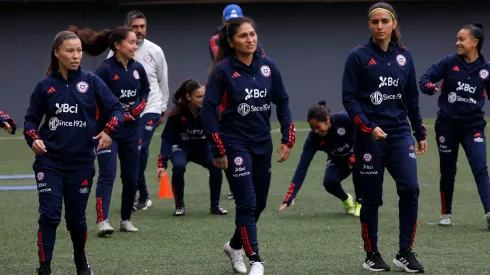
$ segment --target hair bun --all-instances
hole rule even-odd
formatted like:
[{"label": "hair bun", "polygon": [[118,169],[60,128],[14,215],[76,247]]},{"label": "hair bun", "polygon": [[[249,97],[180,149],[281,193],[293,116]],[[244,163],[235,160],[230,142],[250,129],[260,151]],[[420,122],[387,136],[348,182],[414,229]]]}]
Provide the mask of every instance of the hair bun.
[{"label": "hair bun", "polygon": [[483,29],[483,25],[480,23],[476,23],[472,25],[474,26],[481,29],[482,31]]},{"label": "hair bun", "polygon": [[324,100],[320,100],[318,103],[318,105],[321,105],[326,106],[326,101]]}]

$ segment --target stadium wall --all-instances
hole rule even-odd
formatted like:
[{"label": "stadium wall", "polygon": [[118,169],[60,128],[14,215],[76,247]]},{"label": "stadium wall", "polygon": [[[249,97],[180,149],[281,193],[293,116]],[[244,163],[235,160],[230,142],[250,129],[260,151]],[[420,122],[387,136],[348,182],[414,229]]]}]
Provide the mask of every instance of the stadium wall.
[{"label": "stadium wall", "polygon": [[[330,4],[242,4],[243,11],[256,20],[260,40],[267,54],[275,60],[279,67],[290,95],[292,112],[295,120],[303,120],[308,106],[320,99],[326,99],[332,111],[343,110],[341,99],[341,80],[344,61],[350,50],[370,37],[367,25],[367,10],[370,3]],[[44,4],[13,6],[0,4],[3,41],[1,45],[2,63],[0,98],[0,109],[10,114],[21,124],[34,86],[42,78],[47,66],[52,39],[56,33],[71,24],[98,29],[111,27],[122,24],[125,12],[136,7],[98,6],[91,4]],[[148,16],[148,38],[161,46],[165,53],[169,68],[169,84],[172,92],[184,78],[190,77],[205,81],[211,61],[208,50],[208,39],[219,24],[223,5],[168,5],[164,6],[143,6],[139,8]],[[404,42],[413,52],[418,76],[429,66],[444,56],[455,52],[455,36],[460,27],[465,24],[479,22],[490,29],[490,18],[487,13],[490,0],[472,7],[463,3],[396,3]],[[421,95],[421,109],[424,117],[434,117],[437,109],[437,98]],[[93,71],[106,58],[106,54],[96,57],[84,56],[83,67]],[[482,52],[490,51],[488,41]]]}]

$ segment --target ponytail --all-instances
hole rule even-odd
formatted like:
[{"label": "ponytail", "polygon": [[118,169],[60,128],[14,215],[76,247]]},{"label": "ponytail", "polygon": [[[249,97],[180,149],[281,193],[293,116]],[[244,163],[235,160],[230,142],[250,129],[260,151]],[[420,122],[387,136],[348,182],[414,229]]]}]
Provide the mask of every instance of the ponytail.
[{"label": "ponytail", "polygon": [[116,47],[115,49],[114,43],[120,43],[127,38],[128,34],[131,30],[129,27],[125,26],[116,27],[114,30],[106,29],[99,32],[95,32],[94,30],[88,28],[82,29],[84,30],[79,29],[75,26],[69,26],[68,30],[76,34],[80,39],[82,43],[82,50],[88,54],[92,56],[97,56],[101,54],[109,47],[113,52],[116,52]]},{"label": "ponytail", "polygon": [[465,29],[469,30],[469,31],[473,37],[473,38],[478,40],[477,49],[478,53],[481,54],[481,51],[483,46],[484,40],[483,25],[480,23],[476,23],[472,25],[467,25],[462,28]]},{"label": "ponytail", "polygon": [[199,81],[192,79],[187,79],[181,83],[174,94],[172,100],[174,104],[174,108],[169,112],[165,115],[171,116],[176,114],[180,112],[186,108],[188,108],[189,102],[186,96],[189,94],[191,95],[194,91],[202,86]]},{"label": "ponytail", "polygon": [[404,51],[406,50],[405,46],[402,44],[401,39],[402,36],[398,26],[392,31],[391,37],[392,41],[396,41],[399,48]]}]

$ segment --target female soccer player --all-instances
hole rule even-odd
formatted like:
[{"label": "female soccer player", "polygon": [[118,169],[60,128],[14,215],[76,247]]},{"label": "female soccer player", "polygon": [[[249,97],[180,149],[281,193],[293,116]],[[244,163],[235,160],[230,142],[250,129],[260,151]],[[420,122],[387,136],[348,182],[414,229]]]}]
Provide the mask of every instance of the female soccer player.
[{"label": "female soccer player", "polygon": [[16,130],[16,124],[14,120],[7,114],[1,111],[0,112],[0,128],[4,128],[7,133],[14,135]]},{"label": "female soccer player", "polygon": [[[401,44],[397,18],[394,9],[388,4],[381,2],[370,7],[368,23],[373,36],[366,42],[351,51],[346,62],[343,77],[343,105],[356,126],[355,152],[356,156],[355,175],[362,184],[362,206],[360,216],[364,246],[367,256],[362,267],[371,271],[385,271],[390,269],[380,255],[377,244],[378,226],[378,209],[382,204],[382,186],[385,167],[395,180],[399,197],[399,221],[400,225],[399,244],[399,251],[393,261],[396,266],[408,272],[422,272],[424,268],[412,250],[417,224],[419,186],[417,176],[416,154],[424,154],[427,148],[425,127],[420,116],[417,85],[414,65],[410,51]],[[418,149],[414,150],[414,141],[410,134],[410,124],[414,131],[414,135],[418,143]]]},{"label": "female soccer player", "polygon": [[317,151],[322,151],[328,153],[328,159],[323,184],[326,190],[343,202],[346,213],[359,216],[361,207],[360,198],[360,185],[353,179],[355,189],[356,201],[354,202],[352,196],[344,191],[340,183],[350,175],[355,161],[355,157],[353,148],[354,136],[354,124],[346,112],[339,112],[332,116],[327,106],[325,101],[322,100],[308,109],[307,116],[307,120],[312,130],[307,137],[302,151],[301,158],[285,198],[279,210],[281,211],[291,204],[294,204],[294,200],[302,185],[306,175],[310,163]]},{"label": "female soccer player", "polygon": [[[139,152],[139,141],[141,136],[140,125],[140,113],[144,110],[150,90],[146,72],[142,65],[133,59],[135,54],[137,36],[128,27],[124,26],[109,30],[105,30],[97,33],[89,29],[79,30],[72,26],[73,31],[81,34],[84,51],[92,55],[98,55],[108,47],[115,53],[112,57],[108,58],[97,68],[96,73],[105,83],[119,100],[124,110],[124,122],[118,132],[114,135],[111,147],[106,150],[96,150],[99,166],[99,174],[96,191],[96,205],[98,229],[98,236],[102,237],[108,234],[112,234],[114,230],[108,222],[111,196],[117,169],[117,157],[119,156],[121,168],[122,191],[120,231],[127,232],[137,232],[138,230],[130,221],[138,180]],[[99,116],[99,127],[109,119],[107,113],[101,112]]]},{"label": "female soccer player", "polygon": [[279,163],[287,160],[295,140],[294,129],[289,108],[289,99],[280,74],[275,64],[270,58],[260,56],[256,53],[257,43],[257,36],[252,20],[246,17],[231,18],[220,32],[218,53],[208,79],[202,110],[203,125],[211,140],[214,162],[217,167],[227,169],[226,174],[235,197],[236,211],[236,229],[232,238],[224,247],[236,272],[247,273],[242,254],[242,246],[250,261],[250,275],[264,274],[264,268],[258,252],[257,230],[256,225],[261,212],[265,209],[271,178],[271,166],[272,142],[270,128],[271,103],[275,104],[278,118],[281,125],[282,139],[276,154],[280,155]]},{"label": "female soccer player", "polygon": [[[68,31],[61,31],[54,39],[51,52],[51,62],[46,75],[36,86],[30,100],[30,105],[25,116],[24,131],[25,139],[36,155],[33,167],[36,177],[39,200],[38,252],[40,264],[38,275],[51,274],[51,262],[56,235],[56,231],[61,219],[62,203],[64,199],[66,225],[72,240],[74,252],[74,259],[78,275],[88,275],[93,274],[85,256],[85,246],[88,237],[86,219],[86,208],[95,172],[94,162],[95,158],[94,146],[98,140],[97,150],[110,148],[115,129],[123,118],[123,111],[118,100],[99,77],[80,68],[82,56],[82,43],[75,33]],[[109,114],[110,119],[101,132],[97,130],[97,114],[100,108]],[[45,122],[38,129],[44,116]]]},{"label": "female soccer player", "polygon": [[[481,54],[484,38],[481,24],[465,25],[458,33],[456,45],[457,54],[445,57],[429,68],[422,76],[419,83],[422,92],[429,95],[433,95],[441,90],[438,103],[439,107],[438,115],[435,126],[437,144],[439,148],[440,164],[440,189],[442,209],[440,225],[453,225],[452,208],[452,202],[456,172],[456,164],[458,156],[459,144],[463,146],[474,176],[486,216],[487,226],[490,230],[490,182],[487,169],[486,140],[484,129],[486,125],[483,108],[485,101],[486,91],[490,91],[489,78],[490,66]],[[435,83],[444,80],[444,84],[440,89]]]},{"label": "female soccer player", "polygon": [[179,86],[173,97],[174,108],[168,115],[168,119],[162,135],[161,152],[159,156],[157,173],[157,178],[159,181],[167,169],[167,165],[169,158],[173,165],[172,172],[172,184],[176,207],[174,215],[180,216],[185,214],[184,195],[184,177],[187,163],[191,161],[196,163],[204,167],[209,170],[209,181],[211,204],[210,209],[211,213],[218,215],[224,215],[228,214],[227,210],[219,207],[221,187],[222,183],[222,169],[214,166],[212,153],[202,126],[202,121],[200,113],[204,95],[204,88],[197,80],[187,79]]}]

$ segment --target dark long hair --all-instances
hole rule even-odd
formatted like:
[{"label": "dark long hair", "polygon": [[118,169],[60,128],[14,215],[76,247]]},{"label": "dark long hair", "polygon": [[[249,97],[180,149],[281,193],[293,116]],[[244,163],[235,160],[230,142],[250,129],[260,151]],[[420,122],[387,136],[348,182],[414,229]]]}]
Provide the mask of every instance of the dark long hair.
[{"label": "dark long hair", "polygon": [[68,30],[76,34],[80,39],[82,43],[82,50],[88,54],[92,56],[96,56],[102,54],[109,47],[115,54],[116,50],[114,44],[116,42],[120,43],[127,38],[128,34],[132,31],[129,27],[125,26],[120,26],[113,29],[105,29],[101,31],[97,32],[92,29],[87,28],[83,29],[79,29],[75,26],[70,26]]},{"label": "dark long hair", "polygon": [[473,37],[473,38],[478,40],[477,49],[478,53],[481,54],[481,50],[483,45],[484,40],[483,25],[480,23],[476,23],[472,25],[466,25],[462,28],[469,30],[469,31]]},{"label": "dark long hair", "polygon": [[46,72],[46,75],[50,75],[55,69],[59,67],[58,59],[55,54],[55,50],[58,51],[60,46],[63,42],[64,41],[68,39],[79,39],[79,37],[74,33],[70,31],[60,31],[55,37],[53,41],[52,46],[50,57],[50,63]]},{"label": "dark long hair", "polygon": [[181,83],[176,91],[173,96],[172,100],[174,104],[174,107],[167,115],[171,116],[176,114],[187,108],[188,108],[189,102],[186,96],[187,94],[192,95],[193,92],[197,89],[203,86],[201,84],[198,80],[191,79],[187,79]]},{"label": "dark long hair", "polygon": [[[369,16],[370,16],[373,10],[376,9],[383,9],[387,10],[391,13],[392,17],[393,20],[397,20],[398,22],[397,15],[394,9],[390,4],[383,2],[378,2],[370,7],[369,12]],[[402,37],[400,29],[398,25],[397,26],[392,32],[391,37],[392,41],[396,41],[400,49],[405,50],[405,48],[401,41],[401,37]]]},{"label": "dark long hair", "polygon": [[251,24],[255,30],[255,25],[252,19],[245,17],[236,17],[238,18],[233,18],[227,21],[227,24],[222,27],[219,35],[218,50],[212,66],[209,73],[212,74],[215,66],[226,57],[235,55],[235,49],[231,48],[229,42],[233,40],[233,38],[236,34],[238,29],[243,24],[247,23]]}]

